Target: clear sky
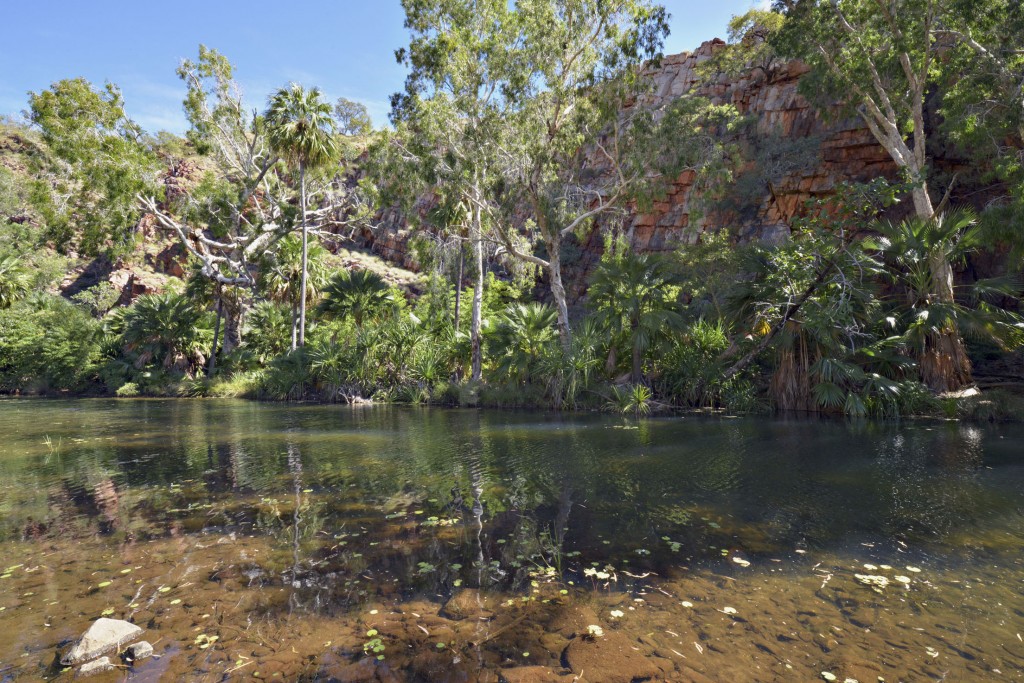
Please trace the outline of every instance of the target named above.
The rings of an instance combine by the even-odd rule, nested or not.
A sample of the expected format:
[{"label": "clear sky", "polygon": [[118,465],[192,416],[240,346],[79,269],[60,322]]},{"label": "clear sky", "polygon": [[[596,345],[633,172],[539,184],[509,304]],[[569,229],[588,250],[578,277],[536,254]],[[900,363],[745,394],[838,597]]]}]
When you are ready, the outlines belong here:
[{"label": "clear sky", "polygon": [[[402,88],[405,74],[392,55],[408,41],[399,0],[293,0],[270,2],[263,0],[178,0],[169,3],[144,0],[19,0],[4,7],[4,35],[0,43],[0,114],[17,115],[27,107],[27,92],[43,90],[59,79],[83,76],[97,85],[110,80],[122,89],[129,115],[148,131],[169,130],[180,134],[187,127],[180,105],[185,88],[173,73],[182,58],[195,57],[199,43],[218,49],[236,66],[235,76],[244,89],[249,107],[262,108],[269,93],[290,81],[320,87],[332,101],[341,96],[365,103],[377,125],[386,123],[389,95]],[[724,37],[727,20],[764,0],[670,0],[663,2],[671,13],[671,34],[665,44],[665,54],[691,50],[710,37]]]}]

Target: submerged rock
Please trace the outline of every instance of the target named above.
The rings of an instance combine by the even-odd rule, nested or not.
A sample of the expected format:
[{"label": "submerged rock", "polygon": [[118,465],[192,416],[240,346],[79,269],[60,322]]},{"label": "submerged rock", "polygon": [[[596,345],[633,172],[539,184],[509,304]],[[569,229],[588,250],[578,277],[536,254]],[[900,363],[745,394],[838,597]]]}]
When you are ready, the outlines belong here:
[{"label": "submerged rock", "polygon": [[105,656],[85,664],[76,672],[76,677],[85,677],[109,671],[116,668],[109,658]]},{"label": "submerged rock", "polygon": [[452,596],[444,606],[440,615],[453,620],[459,620],[470,618],[488,617],[492,616],[493,599],[482,594],[479,590],[468,588],[461,590]]},{"label": "submerged rock", "polygon": [[125,661],[136,662],[149,657],[153,655],[154,649],[152,645],[146,641],[141,641],[128,647],[124,654]]},{"label": "submerged rock", "polygon": [[82,637],[60,660],[63,665],[75,665],[91,660],[118,649],[122,646],[136,639],[143,633],[143,629],[136,625],[126,621],[106,618],[98,618],[89,628]]},{"label": "submerged rock", "polygon": [[672,662],[659,658],[646,656],[635,647],[635,642],[615,630],[602,637],[591,640],[578,637],[571,641],[565,650],[564,657],[573,673],[579,675],[581,672],[590,683],[630,683],[637,679],[643,680],[653,678],[674,670],[674,666]]},{"label": "submerged rock", "polygon": [[564,678],[549,667],[541,666],[527,666],[504,669],[499,671],[499,680],[502,683],[558,683],[567,680],[573,680]]}]

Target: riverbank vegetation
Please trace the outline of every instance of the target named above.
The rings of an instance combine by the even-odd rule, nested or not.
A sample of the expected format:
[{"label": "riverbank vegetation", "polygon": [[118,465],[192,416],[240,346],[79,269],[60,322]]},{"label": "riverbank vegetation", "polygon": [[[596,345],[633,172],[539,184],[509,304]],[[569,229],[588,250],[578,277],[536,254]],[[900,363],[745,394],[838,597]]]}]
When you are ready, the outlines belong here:
[{"label": "riverbank vegetation", "polygon": [[[143,131],[127,117],[119,90],[71,78],[29,97],[27,121],[5,121],[0,141],[0,391],[9,393],[228,396],[281,400],[374,401],[647,412],[675,408],[712,408],[733,411],[793,410],[864,416],[923,414],[1000,420],[1021,414],[1023,323],[1020,314],[1024,202],[1023,16],[1018,4],[1002,0],[903,3],[896,13],[859,0],[778,2],[774,12],[753,11],[733,21],[731,41],[700,66],[702,78],[771,76],[792,58],[807,63],[800,92],[825,115],[860,122],[891,159],[894,172],[837,184],[806,199],[782,240],[742,238],[744,196],[769,192],[794,159],[821,149],[781,152],[774,137],[751,151],[737,134],[751,123],[740,107],[692,91],[648,107],[669,15],[646,1],[535,0],[515,3],[405,2],[410,42],[397,56],[410,69],[406,89],[394,96],[391,126],[374,129],[362,107],[346,100],[330,104],[316,88],[286,85],[262,109],[243,99],[228,58],[207,46],[178,68],[190,128],[184,137]],[[677,178],[689,178],[693,226],[703,213],[734,211],[736,228],[701,232],[657,252],[636,250],[632,219],[660,204]],[[408,224],[421,273],[406,278],[377,258],[340,254],[397,214]],[[1005,366],[997,391],[975,395],[977,363]],[[119,287],[103,274],[131,269],[133,279]],[[939,149],[957,158],[957,169],[933,163]]]}]

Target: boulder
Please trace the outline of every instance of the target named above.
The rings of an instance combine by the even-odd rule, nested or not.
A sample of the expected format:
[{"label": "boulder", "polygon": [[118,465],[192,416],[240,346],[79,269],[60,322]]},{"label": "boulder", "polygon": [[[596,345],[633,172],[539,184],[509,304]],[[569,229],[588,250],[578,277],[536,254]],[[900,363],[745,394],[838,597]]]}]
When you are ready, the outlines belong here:
[{"label": "boulder", "polygon": [[570,679],[565,679],[549,667],[541,666],[526,666],[503,669],[499,671],[499,680],[503,683],[559,683]]},{"label": "boulder", "polygon": [[96,658],[118,649],[122,646],[135,640],[143,633],[143,629],[136,625],[126,621],[106,618],[100,618],[93,623],[78,642],[61,658],[61,663],[66,666],[79,664]]},{"label": "boulder", "polygon": [[574,674],[583,674],[589,683],[631,683],[635,680],[648,680],[665,673],[665,669],[671,670],[675,668],[669,661],[667,667],[658,666],[659,658],[645,656],[636,646],[635,642],[615,631],[606,630],[605,635],[592,639],[578,637],[571,641],[565,650],[564,659]]},{"label": "boulder", "polygon": [[136,662],[149,657],[153,655],[154,649],[152,645],[146,641],[142,641],[129,646],[124,653],[124,659],[129,662]]},{"label": "boulder", "polygon": [[109,658],[105,656],[85,664],[77,671],[76,678],[80,677],[84,677],[109,671],[116,668]]}]

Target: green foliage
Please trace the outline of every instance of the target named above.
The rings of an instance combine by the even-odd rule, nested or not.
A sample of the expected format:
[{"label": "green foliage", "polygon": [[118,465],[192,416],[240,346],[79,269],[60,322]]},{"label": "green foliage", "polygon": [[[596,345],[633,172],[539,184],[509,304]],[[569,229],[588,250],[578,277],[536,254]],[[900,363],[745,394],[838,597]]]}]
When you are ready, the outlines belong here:
[{"label": "green foliage", "polygon": [[631,358],[631,375],[633,383],[640,383],[643,378],[643,363],[645,356],[672,332],[681,328],[683,319],[679,312],[680,277],[667,259],[658,255],[630,252],[621,244],[615,249],[609,249],[593,276],[589,292],[589,302],[600,324],[608,335],[613,353],[618,351]]},{"label": "green foliage", "polygon": [[715,76],[719,73],[724,73],[734,78],[747,73],[757,74],[770,80],[774,66],[779,62],[779,57],[773,43],[784,24],[785,17],[777,12],[758,9],[752,9],[741,15],[733,16],[728,25],[728,36],[727,45],[717,50],[712,59],[699,66],[699,73],[705,77]]},{"label": "green foliage", "polygon": [[5,254],[0,251],[0,310],[9,308],[27,295],[31,287],[31,276],[20,257],[13,254]]},{"label": "green foliage", "polygon": [[383,314],[398,301],[391,289],[380,275],[370,270],[343,270],[335,273],[323,288],[323,298],[318,307],[318,312],[327,319],[335,318],[342,319],[350,317],[359,328],[363,325],[364,320],[375,318]]},{"label": "green foliage", "polygon": [[1020,154],[1024,143],[1024,101],[1021,88],[1024,81],[1024,6],[1015,0],[956,0],[937,33],[940,39],[951,46],[943,58],[948,61],[947,76],[942,82],[942,130],[973,163],[972,175],[980,171],[982,181],[999,181],[1000,194],[987,202],[980,223],[986,230],[988,240],[1009,244],[1018,263],[1024,252],[1024,233],[1019,227],[1024,217],[1024,157]]},{"label": "green foliage", "polygon": [[645,385],[635,384],[624,388],[617,386],[612,386],[612,398],[609,402],[608,407],[624,414],[632,414],[637,417],[648,415],[651,411],[651,404],[653,396],[651,389]]},{"label": "green foliage", "polygon": [[[292,234],[279,241],[275,251],[265,255],[257,282],[258,289],[272,301],[297,308],[300,302],[301,290],[302,261],[301,240],[298,235]],[[307,275],[306,294],[307,300],[316,300],[328,279],[326,259],[328,252],[316,239],[307,246]]]},{"label": "green foliage", "polygon": [[1023,286],[1012,278],[976,282],[959,299],[947,300],[934,296],[936,279],[946,277],[947,264],[955,264],[983,245],[983,232],[972,211],[960,210],[940,215],[931,220],[912,218],[896,223],[886,222],[875,225],[876,234],[864,242],[864,248],[877,251],[888,266],[882,273],[895,288],[888,307],[890,325],[901,334],[913,357],[918,360],[923,381],[930,387],[944,390],[949,376],[964,372],[969,377],[969,360],[957,347],[948,343],[949,337],[964,334],[973,339],[991,341],[1010,351],[1024,345],[1024,319],[1019,315],[989,302],[1017,298]]},{"label": "green foliage", "polygon": [[142,213],[136,199],[139,194],[155,192],[156,157],[145,145],[140,128],[125,115],[120,91],[109,82],[102,90],[96,90],[84,78],[61,80],[40,93],[30,93],[30,119],[40,130],[51,156],[37,158],[37,180],[33,194],[33,203],[43,219],[47,236],[61,249],[73,248],[91,255],[107,250],[124,254],[134,243],[136,226]]},{"label": "green foliage", "polygon": [[205,363],[205,356],[212,342],[212,320],[208,312],[203,311],[192,301],[183,295],[167,293],[141,296],[131,307],[115,311],[108,323],[111,330],[117,332],[124,355],[139,370],[152,366],[160,370],[192,376],[201,370]]},{"label": "green foliage", "polygon": [[726,298],[733,284],[742,277],[740,253],[742,249],[724,229],[714,233],[704,233],[696,244],[681,246],[675,255],[676,271],[679,275],[679,285],[687,305],[683,312],[690,319],[722,319],[725,314]]},{"label": "green foliage", "polygon": [[250,354],[255,362],[262,366],[268,364],[273,359],[284,354],[288,350],[292,323],[289,309],[269,301],[257,304],[248,314],[245,350]]},{"label": "green foliage", "polygon": [[141,393],[138,384],[131,382],[127,382],[120,386],[115,392],[115,396],[122,398],[138,397]]},{"label": "green foliage", "polygon": [[346,136],[365,136],[370,134],[373,129],[372,121],[365,105],[342,97],[336,101],[333,110],[333,114],[338,132]]},{"label": "green foliage", "polygon": [[102,333],[100,324],[79,308],[60,297],[44,294],[36,294],[0,312],[0,392],[84,391],[96,375],[102,351],[101,343]]},{"label": "green foliage", "polygon": [[308,397],[313,385],[313,378],[310,365],[310,356],[307,347],[300,347],[274,359],[267,368],[261,379],[260,386],[260,394],[276,400],[301,400]]},{"label": "green foliage", "polygon": [[728,380],[722,380],[723,358],[731,343],[723,322],[699,320],[684,329],[680,335],[673,337],[658,361],[659,375],[654,385],[661,395],[674,403],[693,407],[708,408],[724,408],[736,411],[753,411],[757,409],[756,392],[750,378],[745,376],[735,377]]},{"label": "green foliage", "polygon": [[561,356],[557,346],[557,312],[551,307],[541,303],[518,304],[510,304],[505,311],[490,322],[486,337],[488,348],[488,357],[494,365],[494,380],[523,384],[540,380],[544,375],[541,371],[546,359],[553,354]]}]

